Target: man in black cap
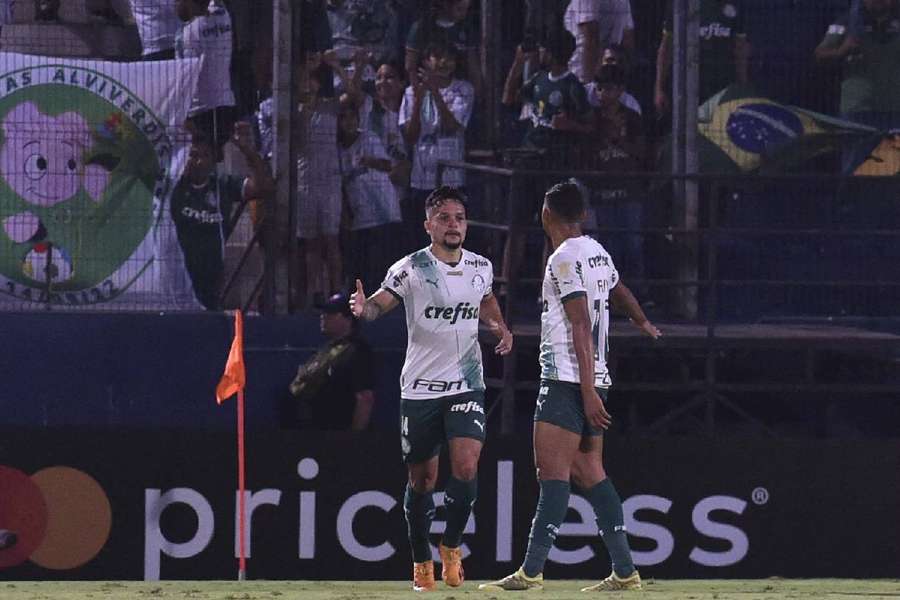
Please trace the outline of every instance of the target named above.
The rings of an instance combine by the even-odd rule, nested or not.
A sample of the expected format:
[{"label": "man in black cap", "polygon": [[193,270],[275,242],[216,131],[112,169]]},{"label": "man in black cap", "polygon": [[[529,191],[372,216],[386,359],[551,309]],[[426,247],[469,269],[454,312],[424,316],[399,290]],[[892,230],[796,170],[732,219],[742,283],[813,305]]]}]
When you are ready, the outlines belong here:
[{"label": "man in black cap", "polygon": [[339,292],[317,307],[321,310],[321,331],[329,339],[324,347],[298,368],[298,373],[288,388],[296,401],[291,410],[294,423],[308,429],[364,431],[368,428],[374,402],[374,358],[371,348],[358,334],[358,322],[351,313],[348,295]]}]

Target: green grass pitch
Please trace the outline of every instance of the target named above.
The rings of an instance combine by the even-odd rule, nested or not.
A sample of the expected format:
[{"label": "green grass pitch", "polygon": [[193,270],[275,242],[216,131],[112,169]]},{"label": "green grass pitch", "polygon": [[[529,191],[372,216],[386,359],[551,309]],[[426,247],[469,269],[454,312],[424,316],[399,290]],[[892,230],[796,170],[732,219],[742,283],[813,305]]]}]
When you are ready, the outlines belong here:
[{"label": "green grass pitch", "polygon": [[[395,598],[421,598],[422,594],[411,592],[409,582],[255,581],[236,582],[222,581],[100,582],[0,582],[0,600],[161,600],[383,600]],[[646,580],[643,592],[634,592],[590,595],[614,598],[644,598],[648,600],[767,600],[821,598],[828,600],[847,599],[862,600],[885,599],[900,599],[900,580],[854,580],[820,579],[811,580],[763,579],[759,580]],[[565,580],[547,582],[543,591],[496,593],[478,591],[476,582],[466,582],[461,588],[451,589],[440,584],[439,591],[424,595],[435,600],[496,600],[500,597],[522,595],[548,600],[582,600],[587,596],[579,592],[580,588],[596,582]]]}]

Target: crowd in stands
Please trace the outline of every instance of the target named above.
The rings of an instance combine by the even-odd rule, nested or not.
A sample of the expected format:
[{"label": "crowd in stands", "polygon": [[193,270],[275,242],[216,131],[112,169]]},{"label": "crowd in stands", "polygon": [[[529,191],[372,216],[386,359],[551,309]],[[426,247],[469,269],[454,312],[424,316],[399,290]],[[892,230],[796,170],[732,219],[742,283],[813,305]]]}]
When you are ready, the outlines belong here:
[{"label": "crowd in stands", "polygon": [[[482,70],[479,2],[468,0],[304,0],[298,3],[303,12],[302,58],[294,74],[297,108],[293,137],[297,150],[296,231],[300,258],[293,267],[305,273],[298,293],[306,307],[340,289],[357,276],[372,290],[395,257],[425,242],[421,227],[423,199],[436,185],[438,160],[466,160],[468,150],[485,144],[486,117],[484,95],[487,78]],[[656,169],[670,118],[673,23],[671,1],[589,0],[503,0],[503,37],[505,81],[501,81],[504,116],[500,146],[511,147],[543,167],[588,169],[612,173]],[[700,0],[700,103],[733,84],[752,84],[759,95],[836,115],[884,130],[900,127],[900,9],[896,0]],[[132,0],[128,3],[94,0],[88,10],[99,19],[136,23],[146,61],[203,57],[203,68],[188,125],[196,143],[210,149],[219,162],[237,123],[252,122],[260,156],[269,161],[273,153],[272,44],[272,3],[243,0]],[[621,180],[592,188],[594,219],[612,227],[640,228],[646,187]],[[633,280],[643,277],[643,239],[635,234],[611,241]],[[58,20],[59,0],[35,0],[35,20]],[[465,188],[465,172],[447,168],[443,183]],[[839,104],[827,74],[840,71]],[[10,1],[0,2],[0,22],[10,21]],[[527,202],[518,219],[533,219],[535,202]],[[242,194],[231,183],[221,188],[236,198]],[[234,202],[210,201],[225,213]],[[207,308],[219,308],[214,298],[206,300]],[[520,250],[507,248],[508,256],[520,256]]]}]

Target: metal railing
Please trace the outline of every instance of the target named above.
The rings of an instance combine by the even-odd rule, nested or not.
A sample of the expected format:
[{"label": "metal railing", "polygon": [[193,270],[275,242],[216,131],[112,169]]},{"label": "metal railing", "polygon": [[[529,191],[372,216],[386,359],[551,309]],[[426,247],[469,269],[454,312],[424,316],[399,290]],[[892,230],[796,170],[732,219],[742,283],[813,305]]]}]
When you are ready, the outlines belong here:
[{"label": "metal railing", "polygon": [[[822,381],[812,366],[823,352],[850,352],[892,361],[900,354],[900,335],[872,326],[877,320],[896,331],[900,309],[900,273],[893,264],[900,255],[900,224],[895,212],[866,213],[892,193],[894,206],[900,198],[900,179],[847,177],[832,175],[736,175],[541,171],[445,161],[441,166],[466,170],[470,189],[487,192],[481,196],[470,194],[469,246],[493,259],[497,273],[495,291],[503,301],[504,314],[520,338],[535,341],[538,334],[536,298],[542,272],[542,229],[523,218],[516,206],[527,202],[535,212],[545,189],[559,181],[575,177],[590,191],[624,182],[637,183],[646,218],[641,224],[601,223],[589,230],[605,245],[610,236],[636,236],[645,247],[644,264],[667,259],[668,269],[653,269],[637,278],[619,265],[620,276],[634,290],[651,291],[658,304],[648,312],[668,333],[653,349],[695,351],[703,365],[703,377],[661,382],[629,381],[617,386],[622,392],[689,393],[694,399],[658,419],[654,427],[663,427],[693,409],[704,408],[708,430],[715,429],[714,406],[721,406],[761,426],[761,422],[727,396],[747,392],[797,394],[818,392],[898,395],[900,383],[888,381]],[[736,349],[795,348],[801,375],[791,380],[726,381],[717,363],[722,353]],[[501,374],[488,382],[501,395],[491,410],[499,410],[502,430],[515,430],[518,391],[534,392],[538,382],[525,377],[515,355],[504,359]],[[678,214],[668,221],[648,214],[677,205],[678,181],[696,183],[701,213],[695,227],[678,224]],[[613,350],[647,348],[623,325],[612,327]],[[788,218],[766,220],[767,201],[789,207]],[[524,248],[515,268],[509,269],[510,247]],[[696,272],[695,277],[677,277],[677,273]]]}]

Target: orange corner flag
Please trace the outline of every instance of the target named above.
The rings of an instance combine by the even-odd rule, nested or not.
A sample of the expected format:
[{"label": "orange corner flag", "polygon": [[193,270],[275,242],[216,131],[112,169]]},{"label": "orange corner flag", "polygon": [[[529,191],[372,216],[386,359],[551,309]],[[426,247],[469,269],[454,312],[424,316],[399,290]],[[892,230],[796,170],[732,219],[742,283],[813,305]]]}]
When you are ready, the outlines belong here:
[{"label": "orange corner flag", "polygon": [[223,375],[216,388],[216,399],[218,404],[244,389],[246,381],[245,367],[243,356],[243,323],[242,314],[239,309],[235,314],[235,333]]}]

